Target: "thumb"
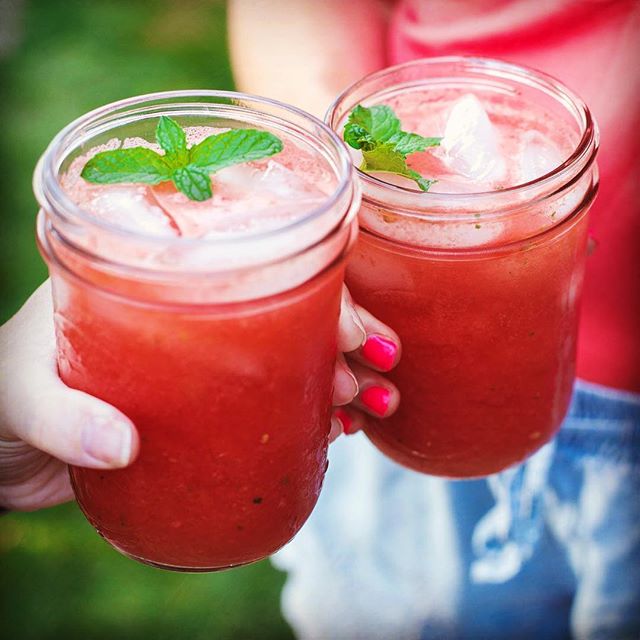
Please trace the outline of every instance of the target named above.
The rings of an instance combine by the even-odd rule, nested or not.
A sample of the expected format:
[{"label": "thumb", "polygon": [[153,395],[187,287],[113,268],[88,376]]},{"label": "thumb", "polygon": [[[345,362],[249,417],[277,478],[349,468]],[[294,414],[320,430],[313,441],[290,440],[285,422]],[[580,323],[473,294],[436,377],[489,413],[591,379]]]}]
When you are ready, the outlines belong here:
[{"label": "thumb", "polygon": [[139,448],[139,440],[135,427],[129,419],[112,406],[83,392],[67,387],[58,376],[56,363],[50,292],[46,283],[0,331],[0,438],[7,440],[21,440],[69,464],[97,468],[115,468],[125,466],[135,459]]},{"label": "thumb", "polygon": [[69,464],[95,468],[113,468],[124,467],[135,459],[139,448],[139,439],[135,428],[131,421],[110,405],[83,392],[66,387],[53,373],[52,380],[45,380],[41,374],[37,383],[15,394],[10,413],[3,426],[4,433],[14,437]]},{"label": "thumb", "polygon": [[13,432],[16,437],[43,451],[69,464],[94,468],[116,468],[126,466],[135,459],[139,448],[139,439],[134,426],[124,415],[109,405],[85,393],[67,388],[61,382],[45,393],[38,393],[37,407],[23,415],[23,419],[16,421]]}]

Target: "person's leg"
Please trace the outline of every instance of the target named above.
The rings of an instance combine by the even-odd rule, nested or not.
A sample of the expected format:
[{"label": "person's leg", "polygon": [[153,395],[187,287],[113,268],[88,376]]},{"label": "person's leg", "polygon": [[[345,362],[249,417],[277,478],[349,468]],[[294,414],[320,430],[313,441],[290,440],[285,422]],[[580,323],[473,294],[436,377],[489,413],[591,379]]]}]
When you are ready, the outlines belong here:
[{"label": "person's leg", "polygon": [[[384,638],[539,638],[542,623],[547,639],[566,638],[574,580],[560,548],[544,531],[544,522],[537,513],[534,518],[526,505],[538,504],[537,489],[545,484],[548,454],[542,454],[517,474],[521,480],[505,482],[507,502],[521,505],[505,511],[504,500],[492,493],[486,480],[454,482],[415,473],[389,461],[361,436],[341,439],[332,446],[326,483],[315,511],[295,540],[274,558],[275,565],[289,572],[283,595],[283,612],[299,638],[371,639]],[[473,534],[480,522],[486,537],[481,545]],[[500,482],[496,477],[490,482],[495,488]],[[501,558],[500,547],[508,551]]]},{"label": "person's leg", "polygon": [[582,640],[623,640],[640,637],[640,397],[610,390],[594,385],[579,383],[571,413],[557,439],[557,453],[551,470],[545,508],[547,521],[557,539],[565,548],[577,582],[571,617],[571,626],[574,638]]},{"label": "person's leg", "polygon": [[283,596],[283,612],[300,638],[457,638],[570,638],[570,625],[578,638],[615,638],[607,630],[626,633],[625,626],[634,631],[638,622],[629,610],[638,599],[638,561],[620,577],[620,567],[637,559],[638,479],[634,456],[638,456],[638,425],[633,402],[601,404],[601,395],[579,384],[569,416],[557,438],[523,464],[484,480],[453,482],[414,473],[392,463],[370,445],[362,435],[343,439],[332,446],[326,484],[315,512],[296,539],[275,558],[276,565],[290,572]]}]

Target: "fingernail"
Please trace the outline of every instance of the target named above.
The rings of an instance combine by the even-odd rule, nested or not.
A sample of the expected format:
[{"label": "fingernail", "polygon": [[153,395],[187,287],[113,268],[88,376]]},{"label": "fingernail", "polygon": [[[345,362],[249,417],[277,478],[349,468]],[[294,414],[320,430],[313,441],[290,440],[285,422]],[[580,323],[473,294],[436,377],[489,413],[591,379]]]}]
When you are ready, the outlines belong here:
[{"label": "fingernail", "polygon": [[343,433],[346,435],[350,435],[355,431],[352,431],[353,421],[347,412],[344,409],[338,408],[334,410],[334,415],[338,420],[341,424]]},{"label": "fingernail", "polygon": [[369,409],[381,417],[385,415],[389,407],[391,395],[390,391],[384,387],[372,386],[362,391],[359,397],[362,403]]},{"label": "fingernail", "polygon": [[357,327],[361,333],[361,338],[360,347],[364,344],[366,340],[366,330],[361,320],[356,311],[351,304],[347,304],[347,308],[350,316],[353,322]]},{"label": "fingernail", "polygon": [[329,437],[329,442],[331,443],[339,437],[343,431],[342,424],[335,416],[331,416],[331,423]]},{"label": "fingernail", "polygon": [[118,420],[96,415],[82,431],[82,446],[84,451],[93,458],[102,462],[122,466],[126,465],[130,460],[132,445],[132,435],[130,426]]},{"label": "fingernail", "polygon": [[344,365],[344,370],[349,377],[353,385],[353,393],[352,397],[354,397],[358,395],[359,391],[359,385],[357,379],[354,374],[348,366]]},{"label": "fingernail", "polygon": [[377,368],[387,372],[393,367],[398,350],[397,346],[391,339],[379,335],[373,334],[368,336],[366,341],[362,349],[362,354],[364,358]]}]

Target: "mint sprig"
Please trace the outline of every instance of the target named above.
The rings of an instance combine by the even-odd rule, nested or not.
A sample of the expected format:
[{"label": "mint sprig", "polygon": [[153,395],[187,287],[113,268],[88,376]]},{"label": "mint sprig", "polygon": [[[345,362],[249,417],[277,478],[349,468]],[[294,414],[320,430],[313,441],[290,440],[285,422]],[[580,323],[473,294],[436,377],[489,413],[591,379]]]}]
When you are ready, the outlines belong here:
[{"label": "mint sprig", "polygon": [[175,120],[166,116],[161,116],[156,129],[156,141],[165,152],[165,159],[171,164],[178,166],[185,166],[189,161],[189,155],[186,140],[186,133]]},{"label": "mint sprig", "polygon": [[400,120],[388,105],[377,105],[369,108],[358,105],[351,112],[344,129],[344,141],[353,148],[361,150],[363,159],[360,169],[366,172],[376,171],[394,173],[414,180],[422,191],[427,191],[436,180],[429,180],[407,166],[407,155],[440,145],[441,137],[423,137],[418,134],[402,131]]},{"label": "mint sprig", "polygon": [[283,142],[276,136],[268,132],[251,129],[237,129],[210,136],[188,149],[184,131],[176,121],[167,116],[161,116],[155,131],[156,140],[165,154],[160,154],[143,146],[99,152],[87,162],[80,175],[87,181],[99,184],[132,183],[158,184],[167,181],[172,181],[178,190],[194,201],[203,201],[211,198],[213,192],[210,174],[229,166],[267,157],[283,151]]}]

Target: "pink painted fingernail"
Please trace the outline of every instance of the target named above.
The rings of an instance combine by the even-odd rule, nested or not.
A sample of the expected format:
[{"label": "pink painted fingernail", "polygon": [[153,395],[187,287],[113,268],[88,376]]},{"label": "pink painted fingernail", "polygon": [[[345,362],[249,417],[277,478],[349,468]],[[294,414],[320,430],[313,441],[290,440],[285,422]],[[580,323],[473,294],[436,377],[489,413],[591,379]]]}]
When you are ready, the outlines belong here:
[{"label": "pink painted fingernail", "polygon": [[381,417],[385,415],[389,407],[391,396],[391,394],[389,390],[383,387],[376,386],[372,386],[362,391],[359,397],[362,403],[369,409]]},{"label": "pink painted fingernail", "polygon": [[350,435],[355,431],[352,431],[353,421],[347,412],[344,409],[338,408],[334,410],[334,415],[340,422],[342,426],[342,430],[345,435]]},{"label": "pink painted fingernail", "polygon": [[362,356],[377,368],[384,371],[388,371],[393,367],[398,350],[398,346],[391,340],[383,336],[374,334],[368,336],[366,341],[362,349]]}]

